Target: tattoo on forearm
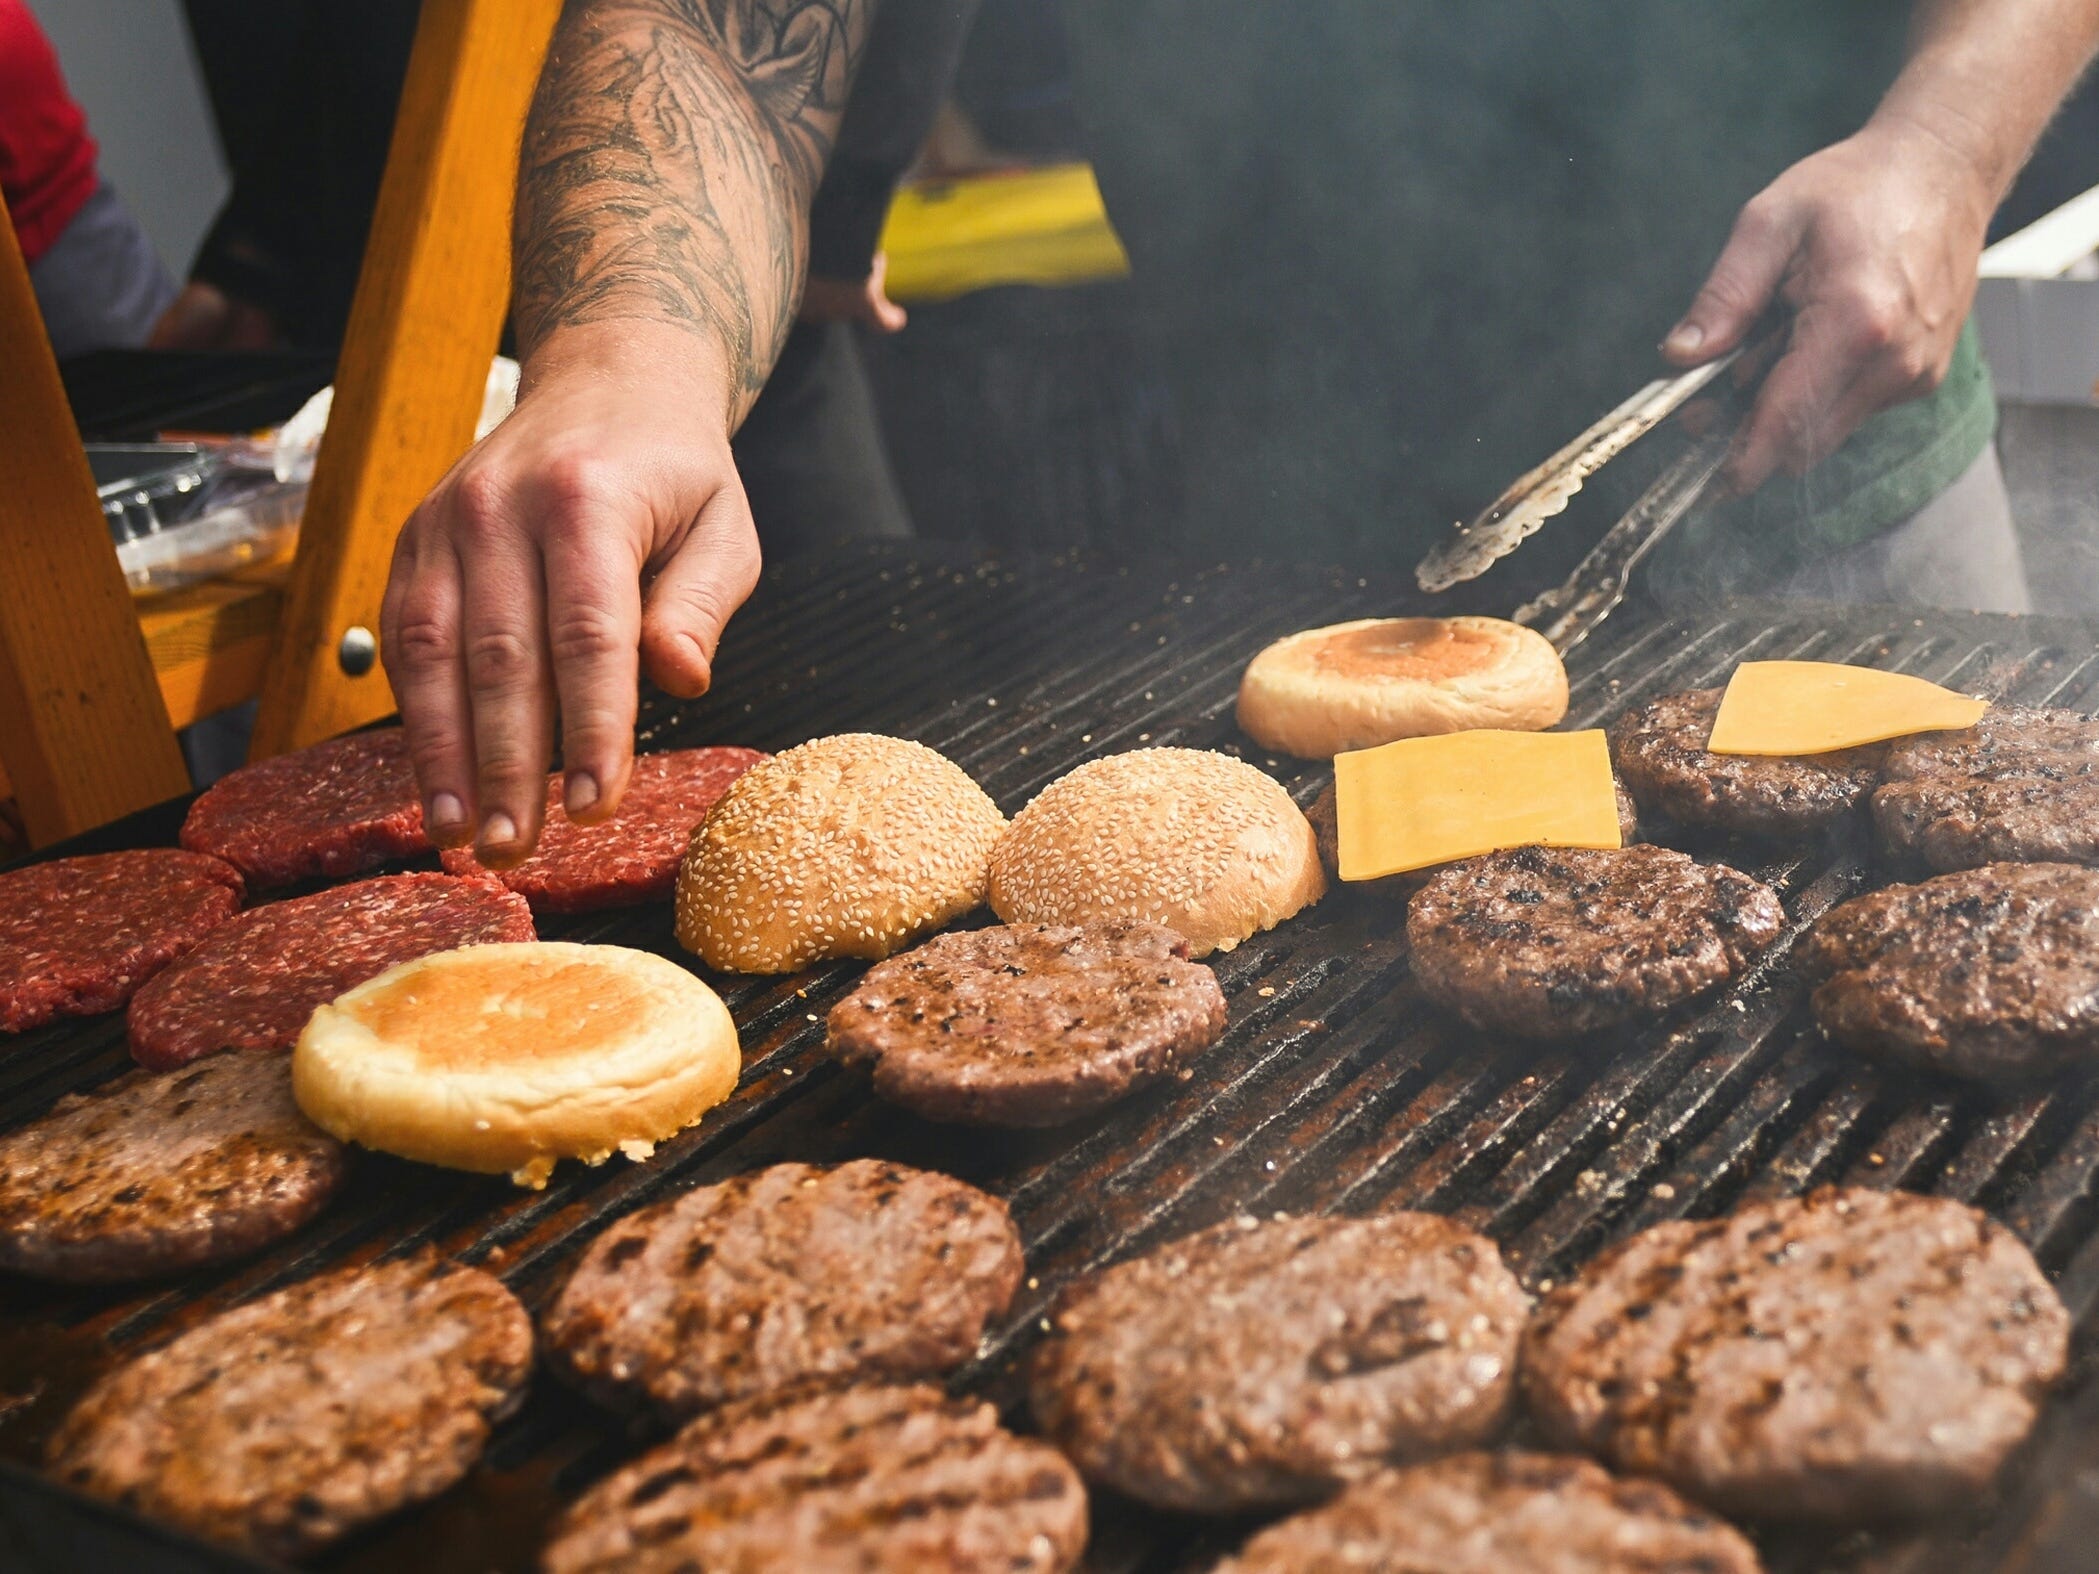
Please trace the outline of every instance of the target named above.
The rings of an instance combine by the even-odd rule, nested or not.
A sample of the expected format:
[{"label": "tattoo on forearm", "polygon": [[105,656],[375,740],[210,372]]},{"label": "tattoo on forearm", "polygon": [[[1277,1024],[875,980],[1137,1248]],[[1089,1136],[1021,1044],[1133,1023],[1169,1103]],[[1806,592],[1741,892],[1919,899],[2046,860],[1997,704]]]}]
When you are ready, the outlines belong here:
[{"label": "tattoo on forearm", "polygon": [[672,322],[717,339],[726,357],[738,414],[755,398],[793,321],[806,244],[807,209],[824,171],[875,0],[582,0],[571,4],[554,39],[524,132],[514,242],[516,326],[526,353],[560,326],[625,318]]}]

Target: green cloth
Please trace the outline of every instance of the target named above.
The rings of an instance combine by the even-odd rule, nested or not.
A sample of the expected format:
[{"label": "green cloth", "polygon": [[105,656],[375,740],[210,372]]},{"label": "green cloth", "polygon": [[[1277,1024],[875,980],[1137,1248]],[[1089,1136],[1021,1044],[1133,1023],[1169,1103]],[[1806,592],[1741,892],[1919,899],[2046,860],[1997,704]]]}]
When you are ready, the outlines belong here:
[{"label": "green cloth", "polygon": [[[1067,0],[1081,118],[1180,424],[1185,500],[1174,517],[1132,522],[1132,545],[1407,568],[1451,527],[1662,368],[1654,347],[1688,305],[1744,202],[1792,163],[1862,126],[1901,64],[1910,0],[1624,0],[1574,7],[1518,0]],[[1886,417],[1799,488],[1772,488],[1746,514],[1700,527],[1699,536],[1796,552],[1833,550],[1893,524],[1978,452],[1992,421],[1989,387],[1970,345],[1939,396]],[[1654,444],[1604,472],[1568,514],[1475,588],[1476,605],[1502,609],[1564,574],[1662,462]]]},{"label": "green cloth", "polygon": [[1777,478],[1749,498],[1690,517],[1656,552],[1650,584],[1664,600],[1745,592],[1781,579],[1812,557],[1858,545],[1913,515],[1968,469],[1994,437],[1997,410],[1994,392],[1972,318],[1963,330],[1944,384],[1930,396],[1887,410],[1864,424],[1836,454],[1801,479]]}]

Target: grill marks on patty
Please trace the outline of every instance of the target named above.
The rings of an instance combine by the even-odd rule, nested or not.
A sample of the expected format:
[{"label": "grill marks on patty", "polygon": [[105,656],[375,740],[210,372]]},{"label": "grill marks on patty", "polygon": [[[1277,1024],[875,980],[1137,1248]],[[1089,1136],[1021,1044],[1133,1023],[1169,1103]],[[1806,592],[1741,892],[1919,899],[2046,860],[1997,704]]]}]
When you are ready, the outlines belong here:
[{"label": "grill marks on patty", "polygon": [[1919,735],[1892,747],[1883,772],[1885,784],[1873,795],[1873,815],[1882,844],[1892,855],[1943,872],[1999,861],[2042,861],[2099,865],[2099,721],[2069,710],[1996,705],[1970,730]]},{"label": "grill marks on patty", "polygon": [[951,1177],[872,1159],[829,1168],[790,1163],[755,1171],[640,1211],[599,1234],[543,1318],[544,1336],[556,1368],[592,1397],[623,1409],[645,1404],[672,1421],[725,1402],[807,1384],[935,1376],[972,1355],[988,1320],[1003,1313],[1020,1281],[1022,1257],[1018,1236],[1003,1203]]},{"label": "grill marks on patty", "polygon": [[68,1096],[45,1117],[0,1138],[0,1266],[62,1282],[91,1283],[144,1279],[242,1256],[294,1232],[316,1215],[339,1188],[348,1170],[343,1146],[308,1122],[293,1101],[289,1063],[282,1056],[222,1053],[169,1075],[134,1072],[88,1094]]},{"label": "grill marks on patty", "polygon": [[1158,925],[1123,922],[1080,926],[1002,926],[943,935],[907,954],[878,964],[828,1015],[828,1049],[845,1061],[872,1063],[876,1092],[933,1120],[1046,1127],[1090,1113],[1168,1072],[1213,1043],[1226,1022],[1226,1002],[1210,968],[1187,960],[1186,939]]},{"label": "grill marks on patty", "polygon": [[1821,981],[1812,998],[1817,1021],[1833,1039],[1862,1052],[1987,1081],[2011,1081],[2099,1060],[2099,870],[2070,865],[2002,863],[1941,875],[1916,885],[1896,885],[1846,902],[1826,914],[1809,936],[1802,954],[1802,970]]},{"label": "grill marks on patty", "polygon": [[1517,1345],[1529,1302],[1490,1241],[1445,1219],[1416,1212],[1363,1219],[1279,1217],[1232,1220],[1080,1281],[1064,1293],[1028,1378],[1036,1418],[1089,1478],[1164,1507],[1215,1513],[1306,1502],[1390,1463],[1477,1444],[1499,1427],[1512,1395]]},{"label": "grill marks on patty", "polygon": [[1467,1454],[1388,1473],[1351,1488],[1329,1503],[1263,1530],[1213,1574],[1301,1574],[1305,1571],[1356,1568],[1419,1574],[1724,1574],[1760,1574],[1761,1566],[1749,1542],[1726,1523],[1698,1511],[1658,1483],[1616,1479],[1587,1459],[1512,1452]]},{"label": "grill marks on patty", "polygon": [[1429,996],[1476,1027],[1531,1038],[1569,1037],[1664,1013],[1737,974],[1780,935],[1785,915],[1773,890],[1726,865],[1701,865],[1680,852],[1641,845],[1613,850],[1523,848],[1468,860],[1437,872],[1409,904],[1407,928],[1416,979]]},{"label": "grill marks on patty", "polygon": [[202,1537],[269,1557],[295,1559],[313,1553],[355,1526],[443,1491],[462,1477],[482,1452],[492,1423],[521,1398],[533,1354],[529,1319],[510,1293],[485,1272],[411,1259],[323,1274],[226,1312],[120,1367],[93,1386],[63,1422],[48,1451],[52,1472],[64,1483],[186,1528]]},{"label": "grill marks on patty", "polygon": [[1621,716],[1608,729],[1614,764],[1642,810],[1663,815],[1680,825],[1769,838],[1810,837],[1857,808],[1873,790],[1888,750],[1882,743],[1812,756],[1786,758],[1714,755],[1706,747],[1724,690],[1711,688],[1663,696]]},{"label": "grill marks on patty", "polygon": [[713,1412],[591,1489],[562,1516],[541,1559],[545,1574],[675,1574],[696,1569],[742,1574],[775,1569],[864,1574],[1056,1574],[1074,1565],[1087,1539],[1086,1498],[1075,1473],[1052,1448],[1005,1432],[986,1402],[950,1399],[928,1386],[870,1386],[820,1394],[752,1399]]},{"label": "grill marks on patty", "polygon": [[1615,1467],[1661,1480],[1727,1513],[1847,1521],[1932,1512],[1981,1489],[2032,1427],[2042,1395],[2064,1370],[2070,1319],[2025,1247],[2005,1229],[1959,1203],[1896,1192],[1826,1188],[1805,1198],[1750,1205],[1721,1220],[1658,1224],[1605,1254],[1543,1301],[1524,1340],[1524,1395],[1550,1438],[1599,1453]]}]

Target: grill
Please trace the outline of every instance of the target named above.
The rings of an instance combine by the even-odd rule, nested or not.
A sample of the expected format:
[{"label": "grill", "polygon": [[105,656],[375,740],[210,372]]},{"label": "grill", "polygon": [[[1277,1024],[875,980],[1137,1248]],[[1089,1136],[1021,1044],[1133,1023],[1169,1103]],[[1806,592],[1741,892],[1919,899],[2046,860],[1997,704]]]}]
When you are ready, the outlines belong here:
[{"label": "grill", "polygon": [[[929,1125],[871,1098],[865,1079],[822,1060],[820,1017],[859,972],[842,964],[779,980],[718,980],[743,1032],[747,1070],[735,1098],[644,1166],[564,1167],[542,1194],[364,1155],[347,1193],[310,1229],[259,1260],[141,1292],[80,1293],[0,1285],[0,1458],[28,1462],[71,1397],[112,1357],[307,1273],[428,1246],[497,1271],[534,1307],[606,1220],[677,1190],[781,1159],[894,1158],[963,1176],[1007,1199],[1026,1239],[1030,1275],[1015,1306],[955,1383],[1017,1407],[1016,1367],[1057,1289],[1078,1273],[1239,1211],[1428,1209],[1455,1215],[1495,1237],[1530,1284],[1542,1288],[1612,1240],[1652,1223],[1834,1181],[1908,1187],[1983,1205],[2031,1243],[2087,1337],[2099,1280],[2099,1081],[2005,1099],[1869,1065],[1819,1042],[1780,949],[1697,1015],[1577,1050],[1484,1041],[1429,1012],[1410,988],[1396,908],[1344,890],[1303,918],[1215,960],[1233,1010],[1225,1039],[1182,1079],[1145,1091],[1091,1123],[1050,1133],[980,1132]],[[860,551],[772,573],[733,629],[714,698],[695,704],[646,700],[640,738],[648,748],[731,741],[778,749],[819,733],[859,728],[915,736],[959,760],[1010,814],[1052,778],[1095,755],[1154,743],[1222,748],[1273,769],[1308,803],[1322,773],[1255,752],[1232,728],[1231,705],[1244,659],[1282,632],[1407,604],[1393,585],[1309,571],[1239,568],[1182,574],[1057,562],[1022,568],[936,557]],[[1882,665],[1998,697],[2091,708],[2099,674],[2093,633],[2076,625],[1975,615],[1733,606],[1719,616],[1614,619],[1573,659],[1571,725],[1592,725],[1647,695],[1716,681],[1743,658],[1820,658]],[[2080,1365],[1996,1500],[1927,1534],[1763,1539],[1774,1570],[1928,1571],[2089,1569],[2099,1520],[2099,1392]],[[526,1568],[551,1511],[639,1441],[544,1379],[468,1484],[340,1549],[324,1566],[379,1571]],[[62,1493],[13,1463],[0,1465],[0,1565],[11,1540],[34,1566],[216,1571],[254,1566]],[[0,1125],[126,1067],[120,1017],[45,1029],[0,1056]],[[1091,1568],[1108,1571],[1197,1569],[1244,1531],[1161,1517],[1097,1493]],[[1760,862],[1732,853],[1783,892],[1795,935],[1872,874],[1864,841],[1836,839]],[[543,937],[639,945],[677,958],[667,907],[542,921]],[[180,805],[101,832],[82,848],[171,840]]]}]

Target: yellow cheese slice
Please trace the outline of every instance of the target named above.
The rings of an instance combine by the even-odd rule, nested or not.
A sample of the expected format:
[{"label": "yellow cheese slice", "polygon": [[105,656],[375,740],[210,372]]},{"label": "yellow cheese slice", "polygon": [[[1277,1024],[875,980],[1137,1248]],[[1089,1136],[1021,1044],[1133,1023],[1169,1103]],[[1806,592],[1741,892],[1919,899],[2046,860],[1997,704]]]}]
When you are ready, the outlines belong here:
[{"label": "yellow cheese slice", "polygon": [[1710,753],[1757,756],[1813,755],[1918,733],[1972,727],[1988,708],[1987,704],[1906,674],[1834,663],[1771,661],[1744,663],[1736,669],[1725,692],[1707,745]]},{"label": "yellow cheese slice", "polygon": [[1370,880],[1514,846],[1537,845],[1614,849],[1622,845],[1612,770],[1605,735],[1600,729],[1568,733],[1475,730],[1403,740],[1335,757],[1339,874],[1343,881]]}]

